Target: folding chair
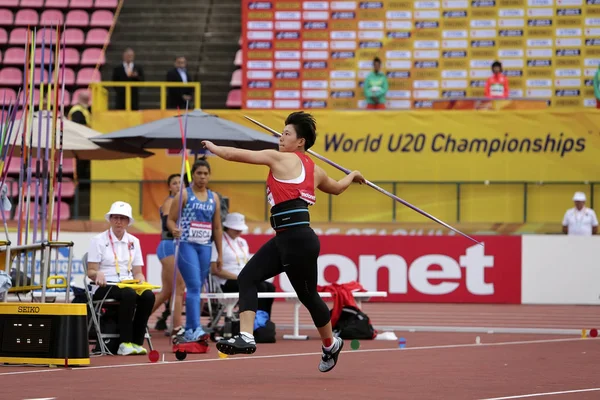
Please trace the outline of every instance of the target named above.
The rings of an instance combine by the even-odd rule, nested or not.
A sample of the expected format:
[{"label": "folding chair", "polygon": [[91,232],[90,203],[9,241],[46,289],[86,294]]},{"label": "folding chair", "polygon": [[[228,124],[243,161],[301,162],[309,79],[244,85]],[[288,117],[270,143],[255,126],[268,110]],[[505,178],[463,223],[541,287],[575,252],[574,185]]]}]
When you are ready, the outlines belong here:
[{"label": "folding chair", "polygon": [[[92,282],[87,276],[88,269],[87,266],[87,261],[88,253],[85,253],[82,259],[84,274],[83,281],[84,289],[89,310],[91,315],[88,322],[88,331],[90,344],[94,344],[101,349],[99,355],[114,355],[108,348],[104,340],[105,339],[117,339],[121,336],[117,333],[101,333],[101,326],[100,322],[102,317],[104,307],[109,306],[116,306],[120,303],[116,300],[107,298],[110,290],[107,293],[101,300],[94,300],[92,290]],[[151,351],[153,350],[150,332],[146,326],[146,332],[144,336]],[[91,329],[94,329],[96,335],[91,335]],[[94,353],[94,355],[98,355],[98,353]]]},{"label": "folding chair", "polygon": [[[210,334],[211,339],[215,342],[217,341],[217,336],[224,336],[224,334],[231,330],[231,324],[234,323],[239,322],[239,317],[234,314],[231,320],[227,317],[228,311],[232,311],[238,305],[239,301],[209,299],[207,302],[209,313],[209,320],[206,331]],[[209,273],[209,275],[205,287],[205,293],[223,293],[220,283],[215,276]],[[225,321],[220,327],[219,322],[225,314]]]}]

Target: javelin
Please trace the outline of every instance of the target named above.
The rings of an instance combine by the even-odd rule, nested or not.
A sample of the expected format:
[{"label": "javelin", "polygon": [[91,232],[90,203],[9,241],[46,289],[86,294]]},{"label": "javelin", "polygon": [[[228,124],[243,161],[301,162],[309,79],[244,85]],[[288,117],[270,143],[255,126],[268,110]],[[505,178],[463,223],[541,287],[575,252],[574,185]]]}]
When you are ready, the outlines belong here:
[{"label": "javelin", "polygon": [[[424,211],[393,194],[383,189],[369,181],[365,180],[367,185],[376,190],[401,203],[428,218],[465,237],[473,241],[474,242],[483,246],[483,243],[479,242],[473,238],[444,222]],[[351,171],[345,168],[310,150],[307,151],[307,152],[328,164],[342,171],[347,174],[351,174]],[[273,129],[245,115],[245,118],[280,138],[281,134]]]}]

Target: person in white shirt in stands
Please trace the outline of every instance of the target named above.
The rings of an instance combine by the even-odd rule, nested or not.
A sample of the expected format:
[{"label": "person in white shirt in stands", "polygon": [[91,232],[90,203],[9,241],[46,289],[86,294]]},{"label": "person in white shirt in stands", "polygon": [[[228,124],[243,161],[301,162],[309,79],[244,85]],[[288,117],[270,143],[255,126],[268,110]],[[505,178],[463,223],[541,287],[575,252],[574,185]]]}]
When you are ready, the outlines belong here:
[{"label": "person in white shirt in stands", "polygon": [[142,346],[147,325],[155,300],[155,295],[150,289],[139,294],[132,288],[121,288],[110,284],[130,280],[138,280],[140,284],[146,281],[142,271],[143,259],[139,239],[127,232],[126,227],[132,225],[134,221],[130,204],[120,201],[113,203],[110,210],[105,216],[110,225],[109,229],[92,238],[88,252],[88,278],[95,282],[93,300],[100,300],[106,297],[121,302],[118,306],[118,327],[121,341],[118,351],[118,355],[147,354],[147,350]]},{"label": "person in white shirt in stands", "polygon": [[586,197],[585,193],[581,192],[576,192],[574,195],[573,200],[576,206],[567,210],[563,219],[563,233],[570,235],[585,236],[589,236],[597,234],[598,228],[598,220],[596,214],[593,209],[585,207]]},{"label": "person in white shirt in stands", "polygon": [[[240,236],[242,232],[247,231],[248,227],[245,223],[245,218],[243,214],[235,212],[227,215],[223,224],[223,265],[220,271],[216,269],[216,262],[218,254],[214,241],[212,245],[211,264],[211,272],[217,279],[224,293],[239,293],[239,287],[237,277],[249,259],[249,247],[247,241]],[[272,298],[258,298],[258,310],[265,311],[270,317],[274,299]],[[264,281],[259,284],[258,292],[275,292],[275,286],[270,282]]]}]

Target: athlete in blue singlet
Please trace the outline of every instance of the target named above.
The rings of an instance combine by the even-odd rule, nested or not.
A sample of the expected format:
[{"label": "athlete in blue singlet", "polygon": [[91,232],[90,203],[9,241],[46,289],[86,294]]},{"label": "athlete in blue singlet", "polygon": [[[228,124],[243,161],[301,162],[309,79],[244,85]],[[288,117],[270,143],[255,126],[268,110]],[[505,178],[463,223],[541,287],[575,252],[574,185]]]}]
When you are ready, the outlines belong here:
[{"label": "athlete in blue singlet", "polygon": [[[155,303],[152,314],[163,304],[167,305],[165,310],[161,316],[157,321],[155,328],[158,330],[167,330],[167,319],[170,314],[170,301],[172,296],[174,268],[175,264],[174,256],[175,250],[174,238],[167,226],[167,219],[174,197],[179,193],[181,180],[179,174],[173,174],[168,177],[167,181],[169,189],[169,195],[159,209],[159,213],[161,218],[161,240],[157,249],[157,255],[162,265],[162,287],[161,292],[155,297]],[[177,282],[172,331],[170,335],[174,335],[181,327],[183,300],[183,294],[185,290],[185,285],[183,280],[181,274],[177,274]]]},{"label": "athlete in blue singlet", "polygon": [[207,336],[200,324],[200,297],[201,289],[208,276],[209,271],[213,237],[218,253],[217,269],[222,267],[222,232],[219,197],[207,188],[210,172],[210,164],[203,158],[196,161],[192,167],[192,185],[183,192],[181,219],[181,227],[177,229],[177,220],[179,216],[179,194],[174,197],[167,222],[168,226],[174,237],[179,239],[179,246],[177,264],[187,289],[186,300],[186,318],[185,333],[176,339],[181,342],[190,342],[202,340],[206,340]]}]

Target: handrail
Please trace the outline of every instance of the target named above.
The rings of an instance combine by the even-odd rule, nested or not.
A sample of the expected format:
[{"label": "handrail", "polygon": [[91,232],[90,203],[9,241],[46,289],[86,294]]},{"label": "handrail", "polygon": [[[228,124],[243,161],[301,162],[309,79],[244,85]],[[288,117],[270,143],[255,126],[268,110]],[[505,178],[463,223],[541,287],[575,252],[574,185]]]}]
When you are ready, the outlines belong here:
[{"label": "handrail", "polygon": [[200,108],[200,94],[201,86],[199,82],[165,82],[167,81],[149,82],[145,81],[141,82],[134,82],[103,81],[90,84],[92,99],[92,103],[94,106],[94,113],[109,110],[108,105],[108,87],[125,87],[125,111],[131,111],[131,87],[144,88],[160,88],[160,110],[166,110],[166,92],[167,88],[180,87],[189,87],[194,88],[194,103],[196,108]]}]

